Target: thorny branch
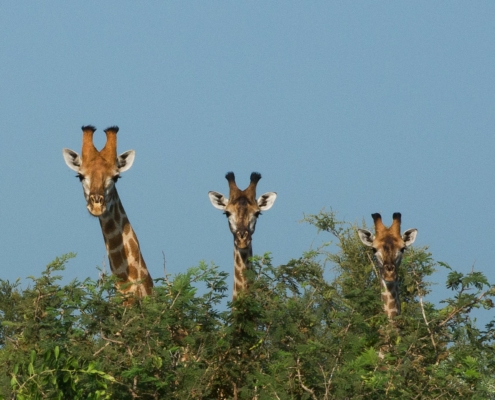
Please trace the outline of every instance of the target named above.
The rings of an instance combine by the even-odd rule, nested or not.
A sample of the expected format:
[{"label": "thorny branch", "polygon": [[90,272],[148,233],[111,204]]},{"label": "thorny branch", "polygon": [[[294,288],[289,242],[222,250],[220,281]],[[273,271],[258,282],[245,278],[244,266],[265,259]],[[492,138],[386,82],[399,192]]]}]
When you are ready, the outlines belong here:
[{"label": "thorny branch", "polygon": [[299,381],[302,388],[304,390],[309,393],[314,400],[318,400],[313,390],[304,385],[300,370],[300,359],[298,358],[297,357],[296,364],[297,365],[296,369]]},{"label": "thorny branch", "polygon": [[[344,346],[340,345],[338,353],[336,357],[335,356],[336,362],[330,374],[330,376],[328,380],[325,384],[325,399],[327,399],[329,395],[329,391],[331,387],[331,383],[341,355],[342,353],[343,347]],[[346,335],[348,331],[351,326],[351,322],[350,322],[345,329],[342,335]],[[322,367],[320,364],[320,370],[322,371],[322,375],[324,372]],[[354,313],[354,309],[353,311],[352,309],[351,314]]]},{"label": "thorny branch", "polygon": [[427,319],[424,307],[423,298],[421,291],[420,285],[418,279],[417,280],[418,275],[413,265],[413,273],[415,278],[414,281],[416,285],[418,291],[418,295],[421,309],[423,318],[428,331],[430,335],[430,338],[436,354],[438,354],[437,346],[434,337],[433,333],[429,327],[429,323]]},{"label": "thorny branch", "polygon": [[367,256],[372,266],[376,276],[379,281],[380,282],[381,282],[381,278],[379,273],[372,258],[368,252],[367,255]]},{"label": "thorny branch", "polygon": [[437,326],[441,327],[443,326],[448,322],[456,315],[463,310],[467,308],[471,307],[476,304],[491,291],[491,289],[482,293],[474,300],[464,305],[453,310],[444,321],[443,321]]}]

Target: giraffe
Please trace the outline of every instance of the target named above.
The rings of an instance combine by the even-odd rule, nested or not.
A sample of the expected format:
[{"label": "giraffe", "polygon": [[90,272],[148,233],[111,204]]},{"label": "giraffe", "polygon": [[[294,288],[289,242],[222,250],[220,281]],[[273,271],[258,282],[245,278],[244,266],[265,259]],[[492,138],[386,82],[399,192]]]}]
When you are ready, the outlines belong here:
[{"label": "giraffe", "polygon": [[117,156],[117,133],[119,129],[116,125],[105,129],[107,139],[104,148],[98,152],[93,143],[93,135],[96,128],[90,125],[82,127],[83,135],[82,156],[67,148],[63,148],[63,156],[68,167],[76,172],[78,177],[82,184],[88,211],[93,216],[98,217],[102,231],[112,273],[119,278],[117,285],[118,290],[123,294],[141,297],[151,294],[153,283],[140,250],[139,242],[124,210],[115,185],[121,174],[126,171],[132,166],[135,156],[135,150],[129,150]]},{"label": "giraffe", "polygon": [[228,172],[225,176],[229,185],[229,198],[225,198],[222,194],[214,191],[209,191],[209,197],[211,202],[214,207],[224,212],[228,219],[229,227],[234,237],[234,277],[233,300],[234,302],[241,290],[245,290],[247,286],[246,278],[244,274],[245,270],[250,268],[249,258],[253,256],[252,249],[252,236],[254,233],[257,220],[262,211],[269,210],[273,205],[278,195],[274,192],[268,192],[260,196],[256,201],[256,186],[261,177],[259,173],[253,172],[250,177],[250,185],[244,190],[240,190],[237,186],[235,180],[235,176],[233,172]]},{"label": "giraffe", "polygon": [[403,253],[407,247],[415,241],[417,233],[417,229],[410,229],[404,232],[402,237],[400,233],[401,213],[393,213],[393,223],[389,228],[385,227],[380,214],[376,213],[371,215],[374,221],[376,236],[364,229],[358,229],[358,234],[364,245],[372,247],[374,252],[375,257],[378,263],[382,292],[381,296],[385,312],[390,320],[401,313],[399,296],[398,269],[401,262]]}]

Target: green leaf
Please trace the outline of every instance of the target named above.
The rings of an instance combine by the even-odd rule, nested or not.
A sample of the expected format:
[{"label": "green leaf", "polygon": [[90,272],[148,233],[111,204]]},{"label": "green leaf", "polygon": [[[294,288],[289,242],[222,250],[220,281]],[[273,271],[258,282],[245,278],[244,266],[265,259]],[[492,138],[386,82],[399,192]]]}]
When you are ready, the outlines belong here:
[{"label": "green leaf", "polygon": [[159,357],[157,356],[153,356],[152,359],[153,364],[155,368],[161,368],[163,364],[163,360]]},{"label": "green leaf", "polygon": [[103,374],[102,377],[107,380],[113,382],[117,381],[116,380],[113,376],[107,374]]},{"label": "green leaf", "polygon": [[479,378],[480,376],[480,375],[477,371],[472,369],[469,369],[464,372],[466,373],[464,373],[467,378]]},{"label": "green leaf", "polygon": [[30,362],[33,363],[34,363],[36,356],[36,351],[34,350],[32,350],[30,354]]}]

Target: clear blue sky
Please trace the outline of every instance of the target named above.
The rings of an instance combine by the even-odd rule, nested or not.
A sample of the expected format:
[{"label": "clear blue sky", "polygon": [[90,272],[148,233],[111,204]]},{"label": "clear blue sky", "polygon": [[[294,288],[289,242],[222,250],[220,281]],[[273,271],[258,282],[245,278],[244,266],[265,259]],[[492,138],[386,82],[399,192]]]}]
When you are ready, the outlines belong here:
[{"label": "clear blue sky", "polygon": [[[55,256],[71,251],[78,253],[65,272],[65,279],[98,277],[96,266],[108,263],[98,222],[87,213],[81,185],[62,160],[62,147],[81,151],[81,125],[96,124],[96,146],[104,145],[104,127],[119,125],[119,152],[136,149],[135,163],[118,183],[119,193],[137,235],[153,278],[163,276],[162,252],[166,254],[168,272],[177,273],[206,259],[231,272],[233,241],[225,217],[209,203],[208,190],[229,193],[224,173],[234,170],[240,187],[248,185],[250,172],[259,171],[263,176],[257,192],[278,191],[276,205],[259,219],[253,247],[258,255],[270,250],[276,264],[284,263],[315,244],[332,238],[298,222],[306,214],[332,207],[345,220],[372,223],[370,213],[381,212],[387,225],[396,210],[403,214],[403,229],[418,228],[417,246],[429,245],[434,257],[466,273],[474,264],[494,281],[495,250],[489,233],[495,224],[495,2],[178,2],[10,2],[0,4],[0,226],[1,278],[11,280],[39,274]],[[444,272],[438,273],[431,302],[447,296]]]}]

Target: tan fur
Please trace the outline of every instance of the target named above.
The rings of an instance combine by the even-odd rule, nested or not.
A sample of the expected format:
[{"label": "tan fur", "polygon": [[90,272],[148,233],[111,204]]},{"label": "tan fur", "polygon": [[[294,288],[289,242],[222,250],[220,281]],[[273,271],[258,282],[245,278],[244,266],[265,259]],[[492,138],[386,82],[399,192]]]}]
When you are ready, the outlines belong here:
[{"label": "tan fur", "polygon": [[[261,208],[256,199],[256,187],[261,175],[256,173],[251,173],[251,181],[249,185],[245,190],[241,190],[237,187],[234,174],[231,172],[226,175],[229,186],[229,198],[227,202],[221,194],[214,192],[210,192],[210,199],[215,207],[222,209],[229,219],[229,226],[234,238],[234,277],[233,300],[235,300],[240,292],[247,289],[247,281],[245,275],[245,271],[251,268],[249,258],[253,256],[252,247],[252,235],[254,234],[256,222],[261,210],[267,204],[261,204]],[[270,192],[266,196],[273,196],[273,201],[265,208],[269,209],[273,203],[276,193]]]},{"label": "tan fur", "polygon": [[153,283],[141,253],[137,237],[129,222],[112,179],[118,178],[119,170],[117,151],[117,127],[109,128],[105,131],[107,138],[104,148],[98,152],[93,143],[94,127],[83,127],[82,161],[79,167],[78,171],[84,184],[89,185],[89,193],[85,193],[88,211],[94,216],[98,217],[102,231],[112,273],[119,277],[118,288],[123,293],[131,293],[139,297],[151,294]]},{"label": "tan fur", "polygon": [[236,232],[232,232],[234,236],[234,278],[233,301],[237,298],[238,293],[247,288],[247,281],[245,275],[245,271],[250,268],[249,259],[253,255],[252,250],[252,234],[249,230],[249,226],[250,220],[259,210],[256,200],[256,185],[251,182],[249,186],[243,191],[238,188],[233,178],[229,182],[229,204],[225,207],[225,212],[235,215],[237,228]]},{"label": "tan fur", "polygon": [[372,245],[379,265],[380,276],[380,280],[382,288],[382,299],[385,312],[390,319],[400,314],[400,304],[398,280],[398,269],[402,259],[402,254],[405,249],[405,243],[400,233],[401,217],[400,213],[394,213],[392,225],[388,228],[384,225],[380,214],[372,214],[375,227],[375,235]]}]

